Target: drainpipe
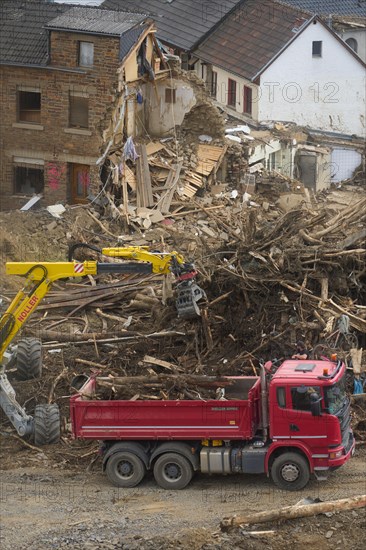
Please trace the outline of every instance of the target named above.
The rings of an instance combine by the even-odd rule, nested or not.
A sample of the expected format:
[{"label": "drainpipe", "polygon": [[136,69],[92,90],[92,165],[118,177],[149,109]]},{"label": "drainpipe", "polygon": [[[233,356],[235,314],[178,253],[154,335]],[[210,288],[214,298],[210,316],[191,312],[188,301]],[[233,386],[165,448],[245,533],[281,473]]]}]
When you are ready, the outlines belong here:
[{"label": "drainpipe", "polygon": [[266,373],[263,365],[261,365],[260,377],[261,385],[261,399],[262,419],[263,441],[266,442],[268,438],[268,395],[267,388]]}]

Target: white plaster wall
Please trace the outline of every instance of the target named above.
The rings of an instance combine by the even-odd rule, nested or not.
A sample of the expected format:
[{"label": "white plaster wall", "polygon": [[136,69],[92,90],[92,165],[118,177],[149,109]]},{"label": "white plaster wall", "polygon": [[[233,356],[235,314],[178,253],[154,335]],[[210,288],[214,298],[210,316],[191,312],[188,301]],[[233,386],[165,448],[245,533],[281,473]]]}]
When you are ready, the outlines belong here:
[{"label": "white plaster wall", "polygon": [[[312,24],[276,59],[261,76],[261,92],[258,116],[260,121],[273,120],[294,122],[299,125],[319,130],[365,136],[365,70],[361,63],[339,43],[340,42],[318,22],[316,25]],[[322,57],[312,57],[312,41],[323,41]]]},{"label": "white plaster wall", "polygon": [[[147,94],[145,105],[145,125],[147,130],[153,135],[157,135],[161,136],[167,134],[176,126],[181,125],[186,114],[195,106],[196,102],[195,94],[193,88],[186,82],[182,80],[172,80],[168,79],[163,82],[157,82],[157,90],[151,82],[145,89],[145,94]],[[176,103],[165,103],[165,88],[176,88]]]}]

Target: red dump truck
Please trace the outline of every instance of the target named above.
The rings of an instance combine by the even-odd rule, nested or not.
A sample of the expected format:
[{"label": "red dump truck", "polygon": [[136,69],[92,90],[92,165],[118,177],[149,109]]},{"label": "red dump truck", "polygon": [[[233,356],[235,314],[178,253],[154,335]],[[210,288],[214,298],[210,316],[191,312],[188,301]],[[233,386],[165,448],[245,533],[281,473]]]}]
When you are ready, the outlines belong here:
[{"label": "red dump truck", "polygon": [[71,398],[71,419],[74,438],[102,441],[103,468],[112,484],[122,487],[134,487],[140,483],[147,471],[152,470],[157,484],[166,489],[182,489],[190,482],[195,471],[211,474],[266,473],[281,489],[298,490],[304,488],[312,473],[320,480],[326,479],[329,472],[343,465],[354,454],[355,443],[350,425],[350,402],[346,395],[345,366],[341,361],[286,360],[277,369],[269,362],[262,366],[260,377],[227,377],[220,399],[200,400],[161,400],[155,401],[97,400],[97,380],[93,377],[89,378],[75,396]]}]

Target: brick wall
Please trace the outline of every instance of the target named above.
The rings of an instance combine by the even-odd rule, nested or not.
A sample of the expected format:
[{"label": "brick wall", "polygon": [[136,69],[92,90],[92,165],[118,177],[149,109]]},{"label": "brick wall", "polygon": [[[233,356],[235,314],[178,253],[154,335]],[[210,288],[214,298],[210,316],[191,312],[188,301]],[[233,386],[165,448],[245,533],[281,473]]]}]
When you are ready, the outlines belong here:
[{"label": "brick wall", "polygon": [[[39,68],[7,66],[0,66],[1,107],[0,146],[1,151],[0,182],[0,209],[16,208],[25,203],[26,199],[14,193],[14,159],[38,159],[43,161],[45,183],[43,204],[49,204],[69,200],[69,183],[71,163],[84,164],[91,166],[91,184],[95,191],[99,185],[95,161],[100,155],[102,144],[102,132],[105,128],[114,100],[114,95],[117,79],[119,48],[119,38],[100,37],[52,31],[51,36],[51,64],[47,67]],[[20,86],[24,89],[39,90],[41,94],[41,115],[40,124],[18,123],[17,118],[17,90]],[[70,92],[88,98],[89,108],[88,129],[69,128],[69,100]],[[89,69],[82,69],[77,66],[78,56],[78,44],[80,40],[94,42],[94,67]]]}]

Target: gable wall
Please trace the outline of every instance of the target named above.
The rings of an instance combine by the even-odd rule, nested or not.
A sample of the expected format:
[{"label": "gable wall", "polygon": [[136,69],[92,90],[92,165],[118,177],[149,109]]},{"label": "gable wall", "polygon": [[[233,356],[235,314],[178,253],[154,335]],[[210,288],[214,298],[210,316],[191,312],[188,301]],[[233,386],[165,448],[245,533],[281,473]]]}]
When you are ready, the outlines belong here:
[{"label": "gable wall", "polygon": [[[309,26],[268,68],[261,76],[261,95],[258,116],[260,121],[272,120],[291,121],[300,125],[320,130],[361,136],[365,136],[365,69],[339,42],[336,38],[318,23]],[[322,57],[312,57],[312,41],[323,41]]]}]

